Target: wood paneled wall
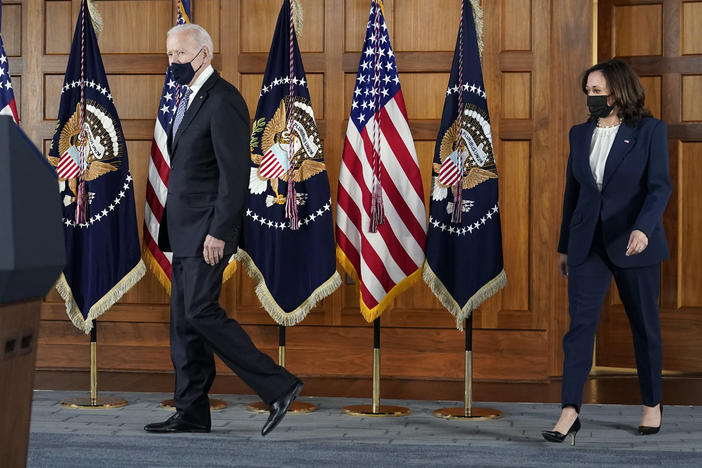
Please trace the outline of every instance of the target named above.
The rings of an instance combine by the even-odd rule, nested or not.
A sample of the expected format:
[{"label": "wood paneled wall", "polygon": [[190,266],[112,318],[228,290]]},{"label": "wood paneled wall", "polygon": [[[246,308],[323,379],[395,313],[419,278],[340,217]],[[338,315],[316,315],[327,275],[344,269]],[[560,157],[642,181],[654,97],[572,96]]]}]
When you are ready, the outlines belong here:
[{"label": "wood paneled wall", "polygon": [[[584,99],[578,88],[578,74],[592,63],[593,0],[483,0],[485,28],[483,66],[500,178],[505,265],[508,286],[474,313],[474,374],[477,379],[512,380],[544,380],[561,373],[560,341],[567,325],[566,282],[558,276],[555,264],[569,127],[587,117]],[[96,2],[106,21],[100,44],[114,99],[123,124],[136,188],[137,212],[141,223],[150,144],[165,67],[165,33],[175,18],[174,0],[106,0]],[[460,0],[385,0],[384,5],[428,199],[434,142],[439,126],[459,20]],[[3,35],[8,51],[23,127],[39,147],[47,148],[55,126],[61,82],[80,1],[76,0],[4,0]],[[326,160],[334,199],[351,95],[368,14],[370,0],[302,0],[305,26],[300,44],[313,103],[324,142]],[[386,379],[460,381],[463,377],[463,334],[456,331],[454,319],[440,306],[423,282],[399,297],[382,318],[383,338],[382,374]],[[288,367],[304,376],[367,378],[371,373],[372,328],[364,322],[358,310],[357,287],[348,277],[341,288],[314,310],[302,324],[288,331]],[[193,0],[193,19],[211,32],[215,46],[215,67],[242,91],[253,117],[275,22],[282,0]],[[100,319],[100,371],[171,372],[168,344],[168,297],[150,274]],[[42,369],[87,369],[89,356],[87,338],[72,326],[56,293],[51,293],[43,305],[38,367]],[[278,330],[260,307],[248,276],[239,272],[225,286],[221,301],[231,315],[244,324],[257,344],[275,356]],[[699,145],[685,143],[683,161],[697,169],[692,155],[701,153]],[[700,87],[699,76],[689,76],[684,87],[689,93]],[[699,303],[699,292],[680,296],[685,303]],[[685,116],[694,119],[699,108],[688,107]],[[643,47],[636,40],[616,47]],[[686,50],[695,51],[699,44],[685,43]],[[686,26],[698,32],[699,22]],[[648,10],[636,10],[647,19]],[[220,373],[230,373],[219,363]],[[681,275],[680,283],[692,280]]]},{"label": "wood paneled wall", "polygon": [[[660,315],[663,340],[663,369],[702,373],[702,275],[698,266],[702,255],[702,219],[699,214],[702,203],[702,195],[697,184],[702,173],[702,1],[674,0],[599,0],[599,31],[598,58],[603,61],[616,56],[627,62],[641,76],[646,92],[646,102],[655,117],[663,119],[668,125],[670,168],[674,191],[663,219],[672,258],[661,266],[661,304]],[[633,347],[626,317],[614,287],[607,305],[604,309],[599,333],[596,359],[598,364],[615,367],[634,367]]]}]

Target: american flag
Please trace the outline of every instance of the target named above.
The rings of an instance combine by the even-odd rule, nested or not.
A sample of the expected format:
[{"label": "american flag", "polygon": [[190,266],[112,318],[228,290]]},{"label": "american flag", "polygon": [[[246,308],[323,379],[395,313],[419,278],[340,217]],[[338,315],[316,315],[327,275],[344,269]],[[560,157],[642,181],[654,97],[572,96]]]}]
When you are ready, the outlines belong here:
[{"label": "american flag", "polygon": [[[170,168],[170,158],[167,147],[167,140],[173,121],[181,87],[176,83],[168,68],[166,75],[159,107],[152,143],[146,191],[146,198],[144,218],[143,245],[143,256],[147,265],[166,290],[170,294],[172,253],[161,251],[157,243],[163,212],[167,197]],[[191,0],[177,0],[177,24],[190,23],[191,14]],[[233,274],[236,264],[230,258],[230,263],[224,273],[224,279],[228,278]]]},{"label": "american flag", "polygon": [[[425,255],[426,231],[426,217],[421,176],[412,136],[409,127],[394,56],[382,10],[382,2],[373,1],[354,91],[339,178],[337,217],[337,256],[344,269],[360,282],[360,310],[368,322],[380,316],[396,296],[420,278]],[[374,226],[371,214],[378,214],[379,225]]]},{"label": "american flag", "polygon": [[[5,52],[1,34],[0,35],[0,115],[11,115],[17,124],[19,120],[9,71],[8,60]],[[2,23],[2,11],[1,0],[0,3],[0,27]]]}]

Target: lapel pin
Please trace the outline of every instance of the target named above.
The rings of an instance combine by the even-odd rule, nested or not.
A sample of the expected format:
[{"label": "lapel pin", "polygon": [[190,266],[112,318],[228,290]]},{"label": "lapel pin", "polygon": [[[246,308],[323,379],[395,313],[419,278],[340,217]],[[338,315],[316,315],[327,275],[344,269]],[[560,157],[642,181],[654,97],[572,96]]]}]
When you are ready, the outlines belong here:
[{"label": "lapel pin", "polygon": [[624,143],[629,144],[630,142],[630,140],[626,140],[625,138]]}]

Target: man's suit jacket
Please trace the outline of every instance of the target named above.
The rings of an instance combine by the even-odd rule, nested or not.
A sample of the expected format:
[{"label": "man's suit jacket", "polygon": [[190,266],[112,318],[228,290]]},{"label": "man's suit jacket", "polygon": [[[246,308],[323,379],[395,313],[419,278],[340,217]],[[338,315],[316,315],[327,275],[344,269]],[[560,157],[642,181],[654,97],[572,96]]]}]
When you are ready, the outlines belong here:
[{"label": "man's suit jacket", "polygon": [[[570,153],[567,168],[562,220],[558,252],[567,254],[569,265],[578,265],[584,262],[590,250],[598,220],[600,220],[607,254],[614,264],[623,268],[648,266],[665,260],[670,256],[662,222],[662,216],[671,192],[668,163],[667,130],[665,123],[653,118],[643,118],[635,128],[622,123],[617,133],[606,162],[601,193],[598,189],[591,170],[589,159],[592,136],[596,125],[595,120],[571,127],[570,136]],[[648,238],[648,246],[642,253],[626,257],[625,253],[630,235],[633,230],[641,230]]]},{"label": "man's suit jacket", "polygon": [[225,242],[225,254],[230,255],[236,251],[242,224],[242,217],[248,193],[249,165],[249,113],[244,100],[237,89],[214,72],[205,82],[186,111],[176,134],[169,137],[168,145],[171,162],[167,201],[161,223],[158,242],[160,248],[182,257],[202,256],[204,240],[208,234]]}]

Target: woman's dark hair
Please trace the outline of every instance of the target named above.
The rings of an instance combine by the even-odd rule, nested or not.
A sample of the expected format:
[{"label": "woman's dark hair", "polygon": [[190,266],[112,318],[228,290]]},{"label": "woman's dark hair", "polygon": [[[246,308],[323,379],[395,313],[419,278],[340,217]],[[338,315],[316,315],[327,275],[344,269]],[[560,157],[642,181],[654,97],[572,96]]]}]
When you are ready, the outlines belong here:
[{"label": "woman's dark hair", "polygon": [[[636,73],[624,62],[618,59],[613,59],[608,61],[599,63],[588,69],[583,73],[581,83],[582,91],[587,94],[586,87],[587,81],[590,74],[595,71],[599,71],[603,74],[609,88],[610,92],[614,99],[614,105],[619,107],[619,111],[618,116],[623,119],[626,124],[633,127],[637,126],[642,118],[651,116],[651,112],[644,106],[645,96],[645,91]],[[590,121],[596,118],[590,115]]]}]

